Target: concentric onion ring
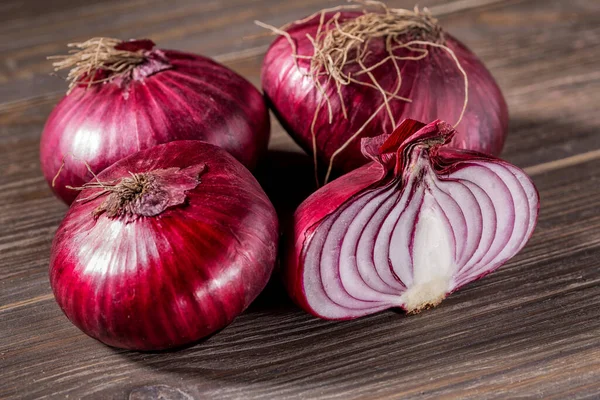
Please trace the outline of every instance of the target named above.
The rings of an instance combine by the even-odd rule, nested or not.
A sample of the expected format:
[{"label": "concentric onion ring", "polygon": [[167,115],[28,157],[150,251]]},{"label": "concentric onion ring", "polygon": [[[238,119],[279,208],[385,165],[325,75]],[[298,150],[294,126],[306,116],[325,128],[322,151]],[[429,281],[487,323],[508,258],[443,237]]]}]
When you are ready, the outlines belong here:
[{"label": "concentric onion ring", "polygon": [[[358,176],[373,175],[373,165],[368,165],[325,186],[312,196],[297,211],[295,220],[304,226],[296,228],[295,247],[288,262],[286,274],[292,295],[300,305],[315,315],[329,319],[346,319],[359,317],[392,307],[400,307],[409,312],[417,312],[439,303],[449,294],[462,286],[495,270],[518,252],[526,243],[536,225],[539,203],[536,187],[522,170],[506,162],[482,154],[440,147],[441,143],[448,141],[454,132],[447,124],[437,121],[426,126],[407,119],[391,136],[387,134],[378,154],[369,154],[386,170],[369,184]],[[328,197],[335,197],[331,211],[317,221],[310,221],[311,209],[328,201]],[[345,201],[337,201],[345,188],[347,195]],[[363,149],[373,148],[372,143],[364,143]]]}]

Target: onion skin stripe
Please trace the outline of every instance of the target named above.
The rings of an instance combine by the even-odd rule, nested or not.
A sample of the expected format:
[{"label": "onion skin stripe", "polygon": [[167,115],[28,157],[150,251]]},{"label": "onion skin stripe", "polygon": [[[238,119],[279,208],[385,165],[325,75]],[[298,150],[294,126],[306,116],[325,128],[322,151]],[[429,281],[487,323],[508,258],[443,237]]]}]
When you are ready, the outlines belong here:
[{"label": "onion skin stripe", "polygon": [[[137,151],[176,140],[201,140],[224,148],[247,167],[252,169],[266,152],[270,133],[270,121],[267,108],[262,95],[252,84],[228,68],[202,56],[170,50],[152,50],[152,54],[160,53],[168,59],[171,68],[160,70],[141,79],[115,80],[96,85],[75,85],[70,93],[62,98],[49,116],[42,134],[40,148],[40,162],[44,176],[54,193],[67,204],[72,204],[77,194],[65,186],[80,187],[92,178],[85,163],[97,174],[115,162]],[[61,174],[56,175],[62,165]]]},{"label": "onion skin stripe", "polygon": [[[283,126],[299,145],[309,154],[313,155],[311,124],[306,121],[318,112],[314,133],[316,137],[318,158],[321,165],[325,165],[331,160],[332,154],[344,144],[374,112],[382,102],[382,96],[374,90],[353,83],[342,86],[342,97],[338,96],[334,84],[326,85],[324,91],[334,110],[342,110],[342,103],[348,111],[348,119],[343,118],[341,113],[330,123],[326,107],[318,108],[323,96],[311,81],[310,74],[311,60],[294,57],[294,49],[285,37],[279,36],[270,46],[265,56],[261,73],[261,82],[264,91]],[[397,61],[403,79],[398,95],[412,99],[411,103],[394,99],[389,102],[396,123],[408,117],[427,122],[439,117],[454,124],[457,120],[464,98],[464,80],[448,52],[429,47],[429,56],[419,61]],[[465,147],[494,154],[500,154],[508,129],[508,109],[499,87],[483,64],[466,46],[448,34],[444,33],[445,44],[455,53],[469,78],[469,100],[465,115],[458,127],[460,131],[452,142],[454,146]],[[315,54],[315,49],[307,35],[314,38],[319,28],[319,14],[316,17],[289,25],[285,29],[297,46],[297,55],[309,57]],[[334,159],[334,169],[348,172],[368,162],[361,154],[359,138]],[[374,70],[373,74],[387,92],[394,92],[398,81],[396,68],[390,60]],[[360,137],[374,137],[384,132],[391,132],[394,127],[385,109],[364,130]],[[375,63],[387,56],[384,39],[377,37],[368,43]],[[362,14],[351,10],[339,10],[340,23],[354,19]],[[398,36],[401,42],[406,43],[411,39],[411,34]],[[335,12],[324,13],[326,20],[330,19]],[[398,51],[397,55],[407,55],[402,51]],[[333,24],[326,30],[336,28]],[[370,81],[364,73],[365,81]]]},{"label": "onion skin stripe", "polygon": [[[101,188],[86,188],[79,195],[92,200],[73,203],[57,232],[53,243],[50,265],[50,281],[56,300],[67,317],[86,334],[110,346],[145,351],[175,348],[192,343],[223,328],[248,307],[267,284],[277,257],[278,225],[276,212],[266,195],[250,172],[224,150],[201,141],[175,141],[136,153],[116,163],[98,175],[100,182],[114,182],[136,174],[173,173],[173,184],[179,188],[187,184],[182,171],[193,170],[187,178],[193,183],[180,192],[167,185],[161,186],[159,193],[169,189],[168,199],[183,197],[156,215],[141,215],[137,218],[111,217],[104,213],[94,216],[94,211],[104,203],[106,196],[93,197]],[[138,201],[143,202],[149,194],[145,193]]]}]

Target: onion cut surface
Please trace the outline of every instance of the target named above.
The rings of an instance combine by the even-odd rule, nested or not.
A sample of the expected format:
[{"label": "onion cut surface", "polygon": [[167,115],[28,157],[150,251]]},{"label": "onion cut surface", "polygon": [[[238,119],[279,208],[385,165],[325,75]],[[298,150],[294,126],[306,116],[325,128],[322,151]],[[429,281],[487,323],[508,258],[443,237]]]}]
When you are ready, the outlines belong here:
[{"label": "onion cut surface", "polygon": [[478,153],[441,146],[452,139],[455,130],[444,122],[436,121],[426,125],[413,120],[406,120],[391,134],[363,140],[363,153],[374,161],[326,185],[309,197],[295,212],[294,241],[289,243],[285,274],[286,284],[293,299],[308,312],[325,319],[352,319],[390,308],[399,307],[409,312],[417,312],[440,303],[446,296],[464,285],[492,272],[512,257],[526,244],[534,229],[537,220],[539,201],[537,191],[529,177],[520,169],[504,161]]},{"label": "onion cut surface", "polygon": [[[177,141],[136,153],[116,163],[98,175],[97,181],[88,184],[71,207],[57,231],[52,248],[50,266],[50,281],[56,300],[69,319],[85,333],[111,346],[140,350],[159,350],[188,344],[217,331],[227,325],[249,305],[266,285],[275,263],[278,237],[278,221],[274,208],[252,174],[225,151],[215,146],[198,141]],[[140,190],[132,194],[126,187]]]}]

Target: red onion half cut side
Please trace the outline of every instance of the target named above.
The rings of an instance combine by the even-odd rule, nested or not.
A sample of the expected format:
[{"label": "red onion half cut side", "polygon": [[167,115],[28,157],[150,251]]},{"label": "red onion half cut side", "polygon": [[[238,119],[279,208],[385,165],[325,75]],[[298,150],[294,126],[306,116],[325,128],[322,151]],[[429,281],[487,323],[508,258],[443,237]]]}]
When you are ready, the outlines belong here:
[{"label": "red onion half cut side", "polygon": [[285,275],[287,287],[293,299],[303,308],[316,316],[327,319],[352,319],[390,308],[400,307],[408,312],[415,313],[438,304],[448,295],[462,286],[492,272],[512,257],[524,246],[534,230],[538,214],[539,200],[536,189],[529,177],[520,169],[504,161],[475,152],[442,147],[454,134],[454,129],[444,122],[436,121],[426,125],[413,120],[405,120],[393,133],[362,140],[363,153],[374,161],[324,186],[305,201],[295,213],[294,241],[289,243]]}]

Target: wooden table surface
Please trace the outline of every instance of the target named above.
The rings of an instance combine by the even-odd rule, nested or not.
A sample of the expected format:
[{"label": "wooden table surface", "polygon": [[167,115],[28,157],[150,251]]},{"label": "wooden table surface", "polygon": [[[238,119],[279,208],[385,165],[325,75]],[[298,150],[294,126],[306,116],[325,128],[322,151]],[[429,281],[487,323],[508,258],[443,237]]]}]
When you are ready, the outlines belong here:
[{"label": "wooden table surface", "polygon": [[[348,322],[319,321],[294,307],[275,279],[254,304],[229,327],[207,340],[177,352],[141,353],[112,349],[84,335],[67,320],[53,300],[47,274],[50,242],[67,207],[52,196],[38,168],[39,136],[46,118],[67,87],[64,81],[52,75],[46,56],[64,53],[66,42],[81,41],[93,36],[150,37],[164,48],[174,48],[210,55],[259,85],[259,70],[270,36],[255,37],[263,31],[252,23],[256,18],[276,26],[339,2],[319,0],[168,0],[2,0],[0,8],[0,398],[26,398],[171,399],[378,398],[475,398],[600,398],[600,42],[600,0],[427,0],[418,3],[431,9],[447,30],[464,42],[482,58],[500,83],[511,110],[510,134],[502,157],[529,171],[541,194],[541,212],[536,232],[524,250],[500,270],[452,295],[438,307],[414,317],[391,311]],[[310,161],[274,121],[270,156],[261,169],[261,181],[284,216],[305,193],[301,183],[311,179]],[[390,6],[413,7],[413,1],[390,1]]]}]

